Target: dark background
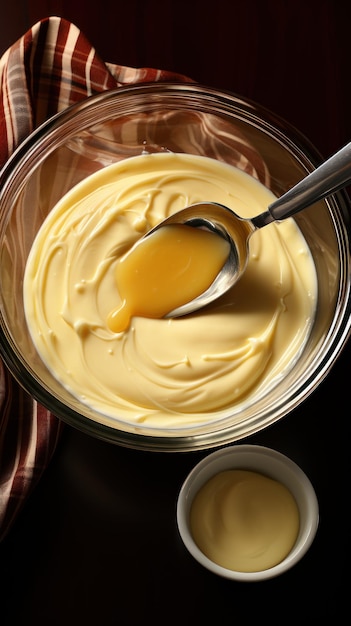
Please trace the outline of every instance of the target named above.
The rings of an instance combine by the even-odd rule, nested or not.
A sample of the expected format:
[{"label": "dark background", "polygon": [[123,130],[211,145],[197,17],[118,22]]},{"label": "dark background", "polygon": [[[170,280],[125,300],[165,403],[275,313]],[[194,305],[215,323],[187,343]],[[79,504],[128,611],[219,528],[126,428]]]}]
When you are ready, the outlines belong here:
[{"label": "dark background", "polygon": [[[244,441],[275,447],[301,465],[315,487],[320,506],[320,525],[315,541],[305,558],[285,575],[271,581],[251,584],[233,583],[210,574],[193,560],[179,540],[175,520],[176,495],[186,474],[205,453],[190,453],[179,455],[140,452],[115,447],[67,428],[50,467],[0,548],[0,624],[7,626],[15,623],[42,626],[115,626],[193,624],[253,624],[263,620],[271,624],[315,623],[341,624],[350,612],[346,579],[349,561],[350,525],[347,510],[349,495],[349,404],[347,390],[351,355],[349,344],[322,385],[301,407],[275,425]],[[136,0],[87,2],[83,0],[51,1],[8,1],[1,7],[0,54],[39,19],[56,13],[72,21],[84,32],[104,60],[128,66],[162,68],[185,74],[202,83],[235,92],[271,109],[303,132],[325,158],[350,140],[350,4],[333,0],[214,0],[212,5],[199,0]]]},{"label": "dark background", "polygon": [[99,0],[93,3],[82,0],[11,0],[2,3],[0,19],[0,54],[38,20],[49,15],[60,15],[75,23],[85,34],[104,60],[127,66],[163,68],[185,74],[206,85],[227,89],[252,99],[281,115],[305,134],[326,157],[333,151],[337,150],[350,135],[351,127],[348,91],[350,84],[350,3],[337,0],[215,0],[210,4],[201,0]]}]

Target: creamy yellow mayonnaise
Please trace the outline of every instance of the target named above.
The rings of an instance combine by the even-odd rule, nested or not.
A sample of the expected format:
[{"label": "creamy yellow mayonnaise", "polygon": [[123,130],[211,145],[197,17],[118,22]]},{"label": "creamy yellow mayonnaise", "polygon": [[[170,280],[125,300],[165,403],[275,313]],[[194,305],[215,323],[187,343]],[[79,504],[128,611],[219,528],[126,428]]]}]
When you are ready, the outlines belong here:
[{"label": "creamy yellow mayonnaise", "polygon": [[219,565],[228,569],[244,572],[262,571],[278,564],[287,556],[295,544],[299,530],[299,512],[297,504],[291,492],[281,483],[257,472],[245,470],[227,470],[217,474],[204,484],[195,497],[190,510],[190,529],[196,544],[207,557]]},{"label": "creamy yellow mayonnaise", "polygon": [[154,319],[134,315],[126,331],[113,333],[107,322],[109,316],[121,303],[116,280],[116,267],[120,259],[141,236],[167,216],[190,204],[206,200],[222,203],[246,218],[263,212],[275,198],[269,189],[240,170],[210,158],[182,154],[160,153],[137,156],[112,165],[90,176],[66,194],[48,215],[36,237],[28,259],[24,280],[24,300],[27,323],[38,353],[51,371],[81,402],[94,408],[101,414],[101,422],[111,424],[117,418],[139,425],[175,427],[213,420],[231,407],[252,399],[274,384],[291,368],[307,338],[314,315],[317,293],[315,269],[308,247],[293,219],[271,224],[254,233],[250,241],[250,259],[244,276],[227,294],[207,308],[187,317],[172,319]]}]

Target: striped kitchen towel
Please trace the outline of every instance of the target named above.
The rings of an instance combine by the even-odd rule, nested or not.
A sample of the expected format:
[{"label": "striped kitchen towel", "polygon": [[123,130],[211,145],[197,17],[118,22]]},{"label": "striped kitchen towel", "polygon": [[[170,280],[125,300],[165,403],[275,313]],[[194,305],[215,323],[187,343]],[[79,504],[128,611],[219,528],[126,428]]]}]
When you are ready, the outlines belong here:
[{"label": "striped kitchen towel", "polygon": [[[82,32],[73,24],[59,17],[49,17],[37,23],[6,51],[0,59],[0,166],[1,168],[17,146],[40,124],[56,113],[77,102],[101,91],[129,84],[154,81],[188,81],[186,77],[166,71],[146,68],[136,69],[103,62]],[[5,537],[32,490],[38,482],[54,453],[62,430],[62,423],[46,409],[31,398],[18,384],[0,361],[0,541]]]}]

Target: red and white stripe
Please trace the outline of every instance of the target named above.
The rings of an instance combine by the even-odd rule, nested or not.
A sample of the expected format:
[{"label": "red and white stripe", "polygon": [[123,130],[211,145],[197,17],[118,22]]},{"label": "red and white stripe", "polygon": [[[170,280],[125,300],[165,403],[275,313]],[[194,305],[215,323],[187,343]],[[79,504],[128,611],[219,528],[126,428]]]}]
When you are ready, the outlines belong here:
[{"label": "red and white stripe", "polygon": [[[176,74],[160,70],[127,68],[122,66],[104,63],[89,42],[76,26],[61,18],[51,17],[36,24],[6,51],[0,60],[0,168],[15,149],[35,128],[55,113],[91,95],[126,84],[150,81],[188,80]],[[45,470],[56,448],[62,428],[61,422],[42,406],[36,403],[15,381],[0,361],[0,540],[6,535],[28,497]]]}]

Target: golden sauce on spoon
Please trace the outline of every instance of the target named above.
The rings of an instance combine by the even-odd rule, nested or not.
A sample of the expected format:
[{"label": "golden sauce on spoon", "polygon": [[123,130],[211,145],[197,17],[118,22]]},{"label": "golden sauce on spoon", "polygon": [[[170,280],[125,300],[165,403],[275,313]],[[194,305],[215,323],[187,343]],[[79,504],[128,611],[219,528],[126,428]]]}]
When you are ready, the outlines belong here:
[{"label": "golden sauce on spoon", "polygon": [[216,233],[183,224],[169,224],[159,229],[144,239],[121,258],[117,264],[115,277],[122,303],[109,314],[107,322],[109,328],[114,332],[122,332],[129,328],[131,317],[136,316],[155,318],[161,318],[174,309],[188,302],[203,293],[212,283],[228,258],[230,250],[229,242]]}]

